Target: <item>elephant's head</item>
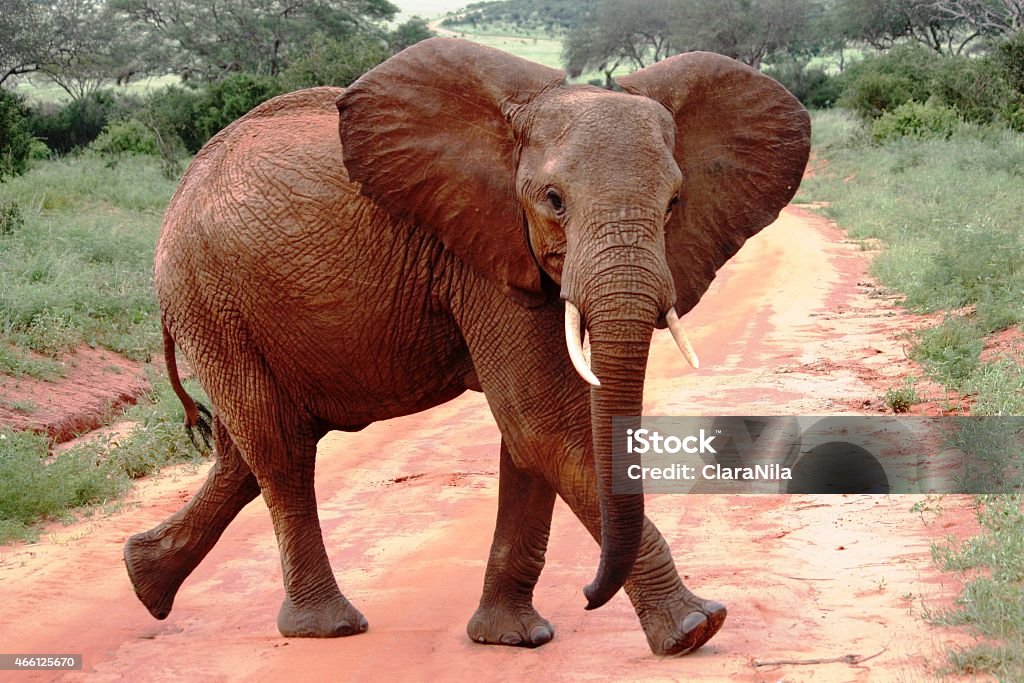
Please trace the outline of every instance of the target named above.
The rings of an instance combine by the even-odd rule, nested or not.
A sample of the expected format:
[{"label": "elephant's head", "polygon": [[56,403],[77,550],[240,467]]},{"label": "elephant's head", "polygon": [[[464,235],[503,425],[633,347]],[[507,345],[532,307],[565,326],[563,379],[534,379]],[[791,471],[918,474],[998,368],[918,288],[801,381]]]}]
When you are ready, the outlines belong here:
[{"label": "elephant's head", "polygon": [[[601,512],[601,561],[595,581],[585,589],[591,609],[604,603],[622,586],[636,558],[643,521],[643,496],[613,494],[611,416],[638,416],[642,408],[643,380],[653,327],[669,324],[682,348],[687,349],[676,319],[696,304],[720,268],[751,235],[772,222],[797,189],[809,152],[809,118],[798,102],[780,84],[731,59],[708,53],[681,54],[618,80],[625,93],[565,84],[564,73],[462,40],[437,38],[415,45],[367,73],[339,98],[340,129],[349,177],[362,184],[362,191],[397,217],[429,228],[455,254],[524,305],[539,305],[558,296],[565,300],[567,341],[575,366],[591,384],[591,415]],[[578,348],[584,328],[591,335],[592,371],[586,367]]]}]

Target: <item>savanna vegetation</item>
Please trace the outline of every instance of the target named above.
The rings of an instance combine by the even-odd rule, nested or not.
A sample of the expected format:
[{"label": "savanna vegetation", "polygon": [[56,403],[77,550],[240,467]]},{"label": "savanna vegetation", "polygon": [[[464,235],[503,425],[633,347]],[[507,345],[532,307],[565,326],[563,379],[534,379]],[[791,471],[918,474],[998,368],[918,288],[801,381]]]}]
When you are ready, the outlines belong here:
[{"label": "savanna vegetation", "polygon": [[[710,50],[731,56],[775,76],[812,110],[815,172],[802,186],[798,201],[813,202],[867,247],[882,249],[871,265],[875,277],[914,311],[936,313],[940,323],[908,336],[908,354],[945,390],[951,408],[967,396],[974,415],[1024,415],[1024,350],[1018,345],[984,353],[995,337],[1024,324],[1024,7],[1011,0],[701,0],[505,0],[472,4],[443,22],[443,28],[566,70],[575,78],[612,88],[614,77],[686,50]],[[284,7],[274,0],[97,1],[0,0],[0,374],[59,379],[62,357],[81,344],[98,345],[143,361],[159,353],[159,328],[150,282],[151,258],[163,209],[187,160],[216,132],[256,104],[281,92],[310,85],[345,85],[389,55],[431,34],[422,18],[389,26],[397,9],[386,0],[299,0]],[[195,457],[179,426],[181,410],[161,379],[154,380],[156,402],[132,413],[139,426],[127,438],[85,445],[55,456],[43,436],[0,430],[0,540],[31,537],[40,519],[60,517],[75,506],[113,500],[136,477],[169,460]],[[1024,612],[1020,597],[1022,543],[1021,498],[991,495],[978,500],[981,536],[935,548],[936,562],[969,578],[967,592],[952,610],[928,615],[936,621],[971,626],[984,644],[951,653],[951,670],[1023,679]],[[887,392],[885,400],[895,410],[907,410],[926,393],[910,378]],[[141,92],[131,84],[155,76],[166,86]]]}]

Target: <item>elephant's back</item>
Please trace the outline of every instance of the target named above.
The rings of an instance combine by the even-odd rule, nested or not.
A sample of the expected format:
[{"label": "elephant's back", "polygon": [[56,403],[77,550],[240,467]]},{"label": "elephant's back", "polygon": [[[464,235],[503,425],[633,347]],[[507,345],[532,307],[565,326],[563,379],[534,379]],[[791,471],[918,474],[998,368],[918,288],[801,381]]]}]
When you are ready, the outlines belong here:
[{"label": "elephant's back", "polygon": [[337,129],[338,115],[334,102],[343,89],[322,87],[285,94],[261,104],[214,136],[193,159],[166,210],[155,263],[158,286],[162,271],[176,270],[175,278],[187,275],[183,270],[270,263],[285,248],[312,244],[328,230],[327,219],[333,215],[334,226],[345,219],[334,211],[347,212],[364,200],[355,198],[359,190],[348,179]]}]

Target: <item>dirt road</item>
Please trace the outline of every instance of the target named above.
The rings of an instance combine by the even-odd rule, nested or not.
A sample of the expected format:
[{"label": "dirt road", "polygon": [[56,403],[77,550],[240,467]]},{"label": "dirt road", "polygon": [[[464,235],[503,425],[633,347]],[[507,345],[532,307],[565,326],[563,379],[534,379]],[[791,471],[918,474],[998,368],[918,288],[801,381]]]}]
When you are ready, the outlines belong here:
[{"label": "dirt road", "polygon": [[[478,646],[463,631],[478,598],[496,508],[498,435],[481,395],[467,395],[436,410],[371,427],[357,434],[331,434],[321,443],[317,490],[325,537],[339,584],[371,622],[368,634],[341,640],[283,639],[274,626],[282,595],[280,565],[268,514],[261,499],[247,507],[179,593],[169,619],[155,622],[134,597],[120,557],[126,536],[150,528],[179,507],[198,487],[205,473],[180,469],[147,482],[121,510],[67,527],[54,526],[38,545],[0,547],[0,653],[82,653],[89,680],[489,680],[594,679],[800,681],[931,680],[944,659],[943,648],[966,636],[925,623],[920,612],[949,604],[960,588],[954,576],[938,573],[929,559],[929,541],[974,531],[966,501],[947,496],[938,515],[910,511],[917,498],[893,496],[650,496],[647,511],[668,539],[686,582],[700,594],[727,603],[730,614],[720,634],[697,653],[677,660],[652,657],[629,603],[621,594],[603,609],[585,613],[581,588],[592,576],[599,550],[561,502],[556,509],[548,560],[535,596],[537,607],[556,627],[555,641],[537,650]],[[689,369],[665,332],[656,332],[648,375],[647,414],[785,414],[874,412],[885,388],[908,369],[899,336],[913,321],[900,314],[866,281],[864,255],[833,227],[792,207],[729,263],[698,308],[683,320],[703,363],[699,372]],[[62,677],[19,673],[17,679]],[[851,665],[846,655],[872,658]]]}]

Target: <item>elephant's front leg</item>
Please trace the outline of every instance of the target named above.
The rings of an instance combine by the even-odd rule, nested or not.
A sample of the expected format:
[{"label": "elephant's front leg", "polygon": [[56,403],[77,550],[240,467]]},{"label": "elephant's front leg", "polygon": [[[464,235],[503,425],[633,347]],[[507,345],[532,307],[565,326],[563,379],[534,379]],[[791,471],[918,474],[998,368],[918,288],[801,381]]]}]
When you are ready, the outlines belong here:
[{"label": "elephant's front leg", "polygon": [[[652,522],[645,518],[640,553],[624,588],[636,611],[652,651],[659,655],[682,655],[697,649],[717,633],[726,618],[726,608],[722,603],[697,597],[683,585],[666,542]],[[600,543],[600,513],[597,499],[594,495],[595,475],[592,467],[582,466],[575,477],[561,477],[557,480],[566,486],[559,486],[558,492],[596,540]]]},{"label": "elephant's front leg", "polygon": [[504,440],[501,444],[498,509],[496,527],[486,571],[480,605],[466,627],[468,635],[474,642],[533,647],[549,642],[555,634],[552,625],[537,613],[532,604],[533,592],[543,565],[549,534],[555,494],[547,482],[517,467]]}]

